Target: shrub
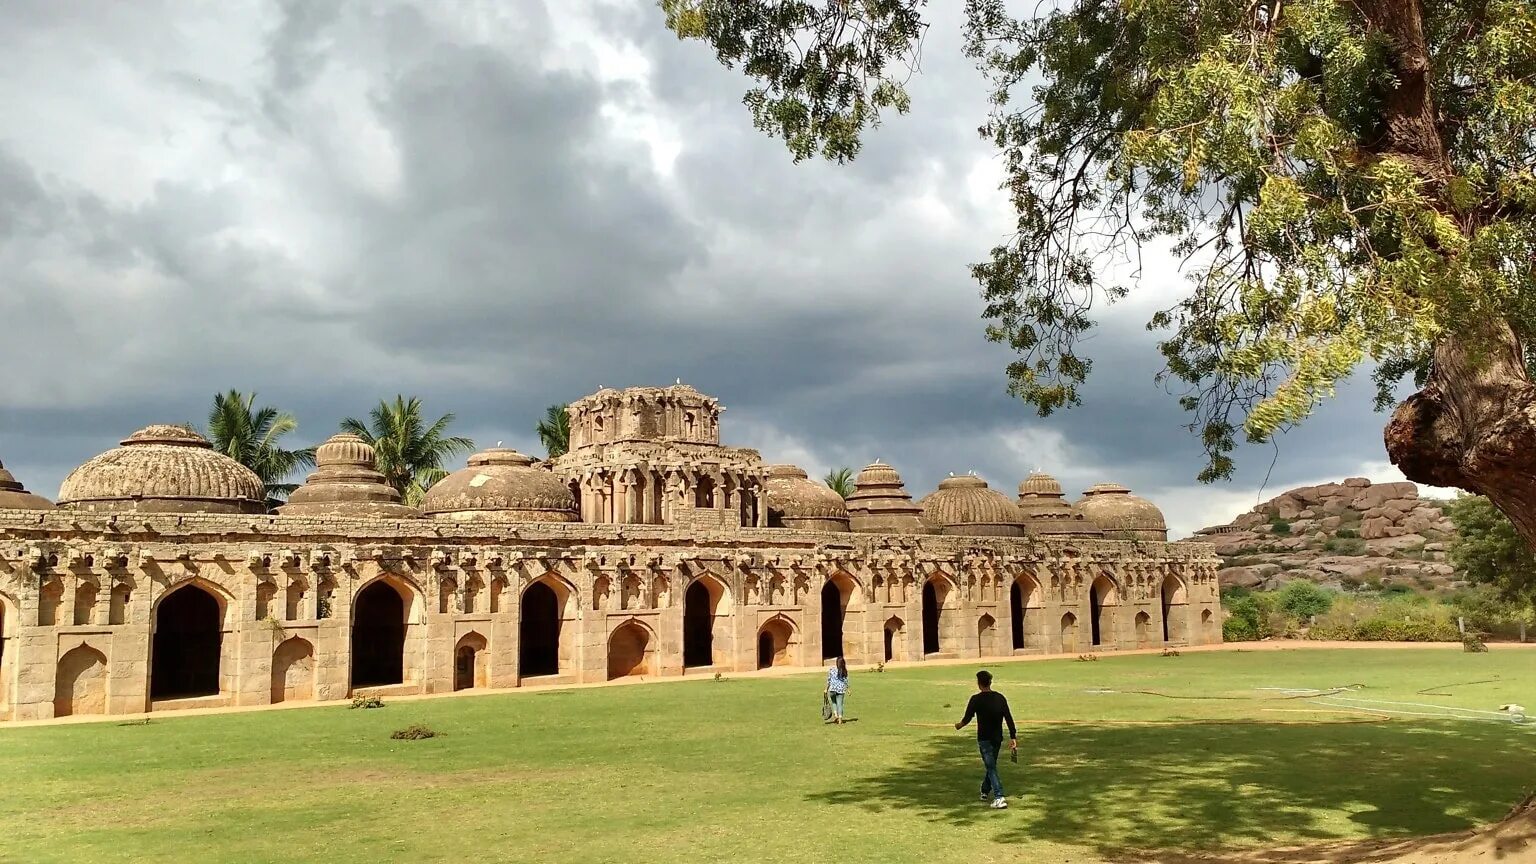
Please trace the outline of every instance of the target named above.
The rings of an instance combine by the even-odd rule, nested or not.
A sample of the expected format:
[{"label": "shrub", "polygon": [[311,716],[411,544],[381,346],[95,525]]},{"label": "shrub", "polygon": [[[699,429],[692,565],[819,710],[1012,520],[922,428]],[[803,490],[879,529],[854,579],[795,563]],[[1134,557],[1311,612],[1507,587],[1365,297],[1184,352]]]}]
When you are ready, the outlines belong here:
[{"label": "shrub", "polygon": [[1365,541],[1355,537],[1342,537],[1337,535],[1324,542],[1325,551],[1344,556],[1357,556],[1366,555],[1368,548]]},{"label": "shrub", "polygon": [[1282,518],[1276,517],[1270,521],[1271,533],[1277,535],[1289,535],[1291,532],[1291,522]]},{"label": "shrub", "polygon": [[1488,648],[1479,635],[1470,632],[1462,636],[1462,642],[1465,652],[1470,653],[1486,653]]},{"label": "shrub", "polygon": [[1342,589],[1348,592],[1358,591],[1364,584],[1360,578],[1346,574],[1339,579]]},{"label": "shrub", "polygon": [[386,707],[381,697],[376,696],[354,696],[350,707],[353,709],[372,709]]},{"label": "shrub", "polygon": [[1359,539],[1358,531],[1350,528],[1346,528],[1340,527],[1334,533],[1334,537],[1341,539]]},{"label": "shrub", "polygon": [[393,732],[390,737],[395,740],[418,740],[436,737],[438,733],[423,724],[412,724],[407,727]]},{"label": "shrub", "polygon": [[1387,598],[1381,599],[1350,597],[1339,597],[1329,612],[1322,616],[1308,634],[1311,639],[1357,641],[1459,641],[1460,637],[1449,608],[1445,605],[1428,603],[1428,598],[1414,596],[1397,599]]},{"label": "shrub", "polygon": [[1272,595],[1248,592],[1240,596],[1232,597],[1226,605],[1229,614],[1223,624],[1224,638],[1230,641],[1253,641],[1269,637],[1273,632],[1271,617],[1274,610]]},{"label": "shrub", "polygon": [[1289,582],[1278,592],[1277,603],[1279,609],[1298,622],[1307,620],[1314,616],[1324,614],[1332,607],[1334,594],[1310,582],[1298,580]]}]

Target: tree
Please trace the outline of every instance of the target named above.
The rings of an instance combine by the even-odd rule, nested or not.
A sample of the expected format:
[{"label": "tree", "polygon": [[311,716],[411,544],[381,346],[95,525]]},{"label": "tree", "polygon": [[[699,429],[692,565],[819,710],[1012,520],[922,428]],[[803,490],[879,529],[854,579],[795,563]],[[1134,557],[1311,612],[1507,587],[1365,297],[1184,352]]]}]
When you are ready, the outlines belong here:
[{"label": "tree", "polygon": [[543,419],[538,422],[536,431],[548,454],[550,460],[569,452],[570,431],[568,407],[562,403],[548,406]]},{"label": "tree", "polygon": [[[1260,442],[1303,420],[1355,367],[1373,363],[1378,409],[1391,407],[1395,385],[1410,374],[1419,390],[1395,409],[1384,435],[1388,455],[1410,480],[1486,493],[1525,538],[1536,539],[1536,387],[1526,369],[1525,345],[1536,339],[1536,133],[1536,5],[1524,0],[1199,0],[1067,0],[1036,18],[1014,19],[1001,0],[966,0],[966,51],[988,79],[993,112],[979,131],[1000,150],[1016,221],[1013,234],[971,269],[986,301],[987,335],[1022,355],[1007,368],[1010,390],[1045,414],[1077,405],[1092,361],[1079,350],[1096,302],[1113,302],[1141,285],[1113,264],[1167,245],[1190,280],[1183,298],[1148,323],[1163,332],[1164,380],[1177,382],[1207,456],[1202,481],[1230,477],[1238,436]],[[796,161],[815,154],[846,162],[884,111],[907,112],[904,76],[916,68],[926,0],[661,0],[667,23],[680,37],[706,40],[727,67],[739,62],[758,84],[745,99],[759,127],[785,140]]]},{"label": "tree", "polygon": [[1456,535],[1449,548],[1450,563],[1470,581],[1494,586],[1505,599],[1530,604],[1536,601],[1536,557],[1507,517],[1484,496],[1460,496],[1449,505],[1448,514],[1456,528]]},{"label": "tree", "polygon": [[829,472],[825,479],[825,483],[835,492],[846,500],[855,490],[853,481],[854,473],[851,468],[844,466]]},{"label": "tree", "polygon": [[280,447],[280,439],[297,429],[296,419],[290,414],[269,406],[254,408],[256,393],[247,395],[233,389],[225,393],[214,394],[205,435],[217,451],[231,457],[257,474],[265,486],[265,494],[269,500],[284,500],[298,485],[287,481],[294,473],[313,466],[315,462],[315,448],[290,450]]},{"label": "tree", "polygon": [[358,435],[374,448],[377,469],[384,474],[388,483],[400,492],[407,505],[418,506],[426,490],[447,474],[442,465],[452,457],[473,450],[473,441],[463,437],[449,437],[444,434],[454,418],[453,413],[445,414],[429,426],[424,423],[420,399],[397,396],[393,402],[384,399],[371,411],[369,424],[350,417],[341,420],[341,431]]}]

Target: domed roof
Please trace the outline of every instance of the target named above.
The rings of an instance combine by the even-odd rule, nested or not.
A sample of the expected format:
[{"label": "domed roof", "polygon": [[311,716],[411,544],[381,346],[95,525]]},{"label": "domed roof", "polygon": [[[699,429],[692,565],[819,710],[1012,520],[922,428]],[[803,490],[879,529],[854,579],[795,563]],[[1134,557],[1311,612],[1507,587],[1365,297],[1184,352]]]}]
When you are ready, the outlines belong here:
[{"label": "domed roof", "polygon": [[120,447],[92,458],[67,476],[59,493],[59,506],[81,510],[108,511],[254,513],[266,512],[264,483],[253,471],[226,455],[214,451],[211,444],[198,433],[184,426],[151,425],[122,440]]},{"label": "domed roof", "polygon": [[1058,536],[1099,537],[1103,535],[1101,529],[1065,500],[1061,485],[1055,478],[1047,474],[1035,472],[1020,483],[1017,506],[1024,518],[1026,531],[1037,536]]},{"label": "domed roof", "polygon": [[353,517],[410,518],[420,517],[419,510],[402,505],[400,493],[386,483],[383,475],[376,471],[375,449],[359,436],[349,433],[341,433],[331,437],[316,449],[316,469],[277,511],[283,515],[331,515]]},{"label": "domed roof", "polygon": [[918,502],[922,507],[925,520],[940,527],[943,534],[997,536],[1022,536],[1024,532],[1022,516],[1014,502],[1001,492],[989,488],[985,481],[974,475],[950,476],[939,483],[938,489]]},{"label": "domed roof", "polygon": [[536,467],[532,458],[508,448],[493,448],[470,456],[466,468],[450,474],[427,490],[422,502],[422,509],[427,515],[437,518],[468,519],[486,519],[532,522],[578,522],[576,501],[568,486],[553,472],[543,467]]},{"label": "domed roof", "polygon": [[766,468],[767,478],[765,483],[769,526],[824,531],[848,531],[849,511],[842,497],[825,484],[810,480],[806,471],[794,465],[771,465]]},{"label": "domed roof", "polygon": [[53,504],[43,497],[27,492],[21,483],[0,462],[0,509],[40,510],[53,508]]},{"label": "domed roof", "polygon": [[910,494],[904,489],[902,478],[893,467],[877,460],[860,471],[854,480],[855,490],[845,503],[850,519],[850,526],[853,531],[865,533],[920,534],[934,533],[934,528],[922,519],[922,508],[912,501]]},{"label": "domed roof", "polygon": [[1107,538],[1166,541],[1166,524],[1162,512],[1149,501],[1134,495],[1126,487],[1111,483],[1101,483],[1090,487],[1076,504],[1077,508],[1104,531]]}]

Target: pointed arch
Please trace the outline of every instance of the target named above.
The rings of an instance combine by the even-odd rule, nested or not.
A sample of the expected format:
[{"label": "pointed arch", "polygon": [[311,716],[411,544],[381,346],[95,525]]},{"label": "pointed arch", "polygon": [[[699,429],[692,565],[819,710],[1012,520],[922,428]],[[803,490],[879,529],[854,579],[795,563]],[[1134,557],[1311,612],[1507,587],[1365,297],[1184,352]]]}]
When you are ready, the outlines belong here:
[{"label": "pointed arch", "polygon": [[1187,642],[1189,637],[1188,630],[1189,607],[1187,584],[1176,574],[1170,573],[1163,578],[1159,590],[1160,600],[1162,641],[1166,643]]},{"label": "pointed arch", "polygon": [[1137,612],[1134,618],[1134,626],[1137,648],[1146,648],[1151,642],[1151,617],[1146,611],[1142,610]]},{"label": "pointed arch", "polygon": [[898,616],[891,616],[885,622],[883,627],[884,655],[885,662],[906,659],[906,650],[904,628],[904,621]]},{"label": "pointed arch", "polygon": [[684,668],[715,666],[717,631],[729,613],[729,592],[724,582],[711,573],[702,573],[690,580],[684,593],[683,638]]},{"label": "pointed arch", "polygon": [[771,617],[759,627],[757,637],[757,665],[759,669],[788,665],[792,662],[792,649],[797,642],[798,629],[794,621],[781,613]]},{"label": "pointed arch", "polygon": [[956,637],[954,632],[958,615],[958,604],[955,600],[955,581],[943,571],[935,571],[924,580],[921,592],[923,632],[923,654],[928,655],[950,651]]},{"label": "pointed arch", "polygon": [[180,582],[154,601],[151,615],[152,627],[150,666],[150,696],[151,700],[216,695],[223,689],[221,675],[223,627],[229,596],[218,586],[199,577]]},{"label": "pointed arch", "polygon": [[631,617],[616,627],[609,637],[607,649],[607,679],[613,680],[624,677],[637,677],[653,674],[656,669],[656,657],[658,642],[655,632],[650,626],[637,618]]},{"label": "pointed arch", "polygon": [[1026,571],[1018,574],[1011,582],[1009,592],[1010,632],[1012,649],[1016,651],[1023,650],[1029,645],[1031,635],[1037,635],[1042,625],[1038,614],[1031,615],[1030,610],[1044,609],[1044,591],[1037,577]]},{"label": "pointed arch", "polygon": [[273,704],[290,701],[308,701],[314,699],[315,669],[315,658],[313,646],[307,639],[295,636],[285,640],[274,650],[271,667],[270,700]]},{"label": "pointed arch", "polygon": [[105,714],[107,709],[107,665],[105,655],[88,644],[80,644],[64,654],[58,661],[55,680],[54,717]]},{"label": "pointed arch", "polygon": [[996,652],[995,640],[996,632],[996,622],[993,616],[989,614],[983,614],[977,621],[977,657],[984,657],[994,656]]},{"label": "pointed arch", "polygon": [[424,613],[425,595],[413,581],[393,572],[384,572],[364,583],[353,596],[351,619],[351,683],[353,687],[361,687],[400,684],[404,682],[406,669],[406,644],[412,625],[421,620]]},{"label": "pointed arch", "polygon": [[1119,605],[1121,593],[1119,583],[1107,573],[1102,572],[1092,580],[1089,591],[1091,644],[1095,646],[1114,642],[1114,623],[1115,619],[1113,609]]},{"label": "pointed arch", "polygon": [[1074,653],[1078,651],[1078,624],[1076,614],[1067,611],[1061,618],[1059,630],[1059,650],[1064,653]]},{"label": "pointed arch", "polygon": [[455,645],[454,654],[454,691],[460,690],[487,687],[489,682],[489,662],[488,639],[477,631],[470,631],[461,637]]},{"label": "pointed arch", "polygon": [[848,629],[859,632],[858,621],[862,613],[862,586],[857,578],[840,568],[826,577],[820,592],[821,636],[821,652],[823,660],[845,655]]}]

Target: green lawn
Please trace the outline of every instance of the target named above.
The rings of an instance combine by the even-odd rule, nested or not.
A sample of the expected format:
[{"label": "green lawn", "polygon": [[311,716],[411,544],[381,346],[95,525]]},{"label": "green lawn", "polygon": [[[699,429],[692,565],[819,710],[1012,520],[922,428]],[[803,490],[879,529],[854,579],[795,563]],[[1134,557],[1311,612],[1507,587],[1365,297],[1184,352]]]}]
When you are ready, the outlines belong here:
[{"label": "green lawn", "polygon": [[[849,699],[855,722],[840,728],[819,723],[820,675],[707,681],[400,702],[375,711],[335,707],[0,730],[0,861],[9,862],[529,862],[752,861],[793,862],[1091,862],[1124,860],[1128,850],[1212,849],[1311,838],[1407,836],[1452,830],[1499,818],[1536,780],[1536,720],[1524,724],[1410,719],[1362,723],[1254,688],[1366,684],[1357,697],[1488,708],[1514,700],[1536,711],[1536,652],[1494,649],[1490,654],[1393,650],[1237,652],[992,664],[1003,690],[1024,724],[1020,763],[1002,766],[1013,809],[994,813],[975,800],[980,771],[972,732],[906,724],[954,722],[973,688],[970,665],[854,673]],[[388,733],[417,721],[444,733],[433,740],[393,742]],[[1199,699],[1085,691],[1145,689]],[[1415,695],[1419,690],[1447,684],[1446,696]]]}]

